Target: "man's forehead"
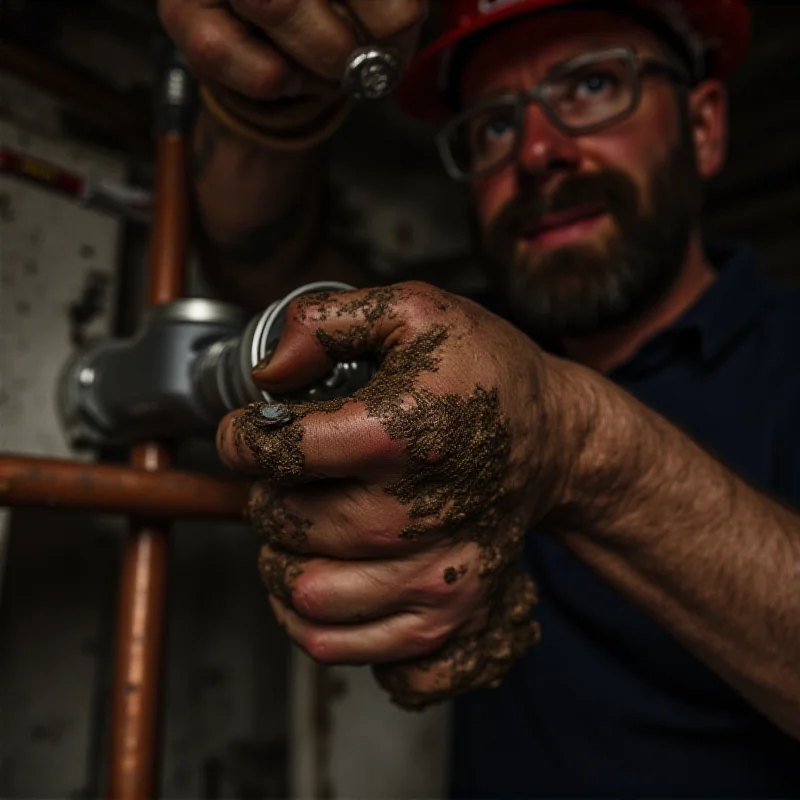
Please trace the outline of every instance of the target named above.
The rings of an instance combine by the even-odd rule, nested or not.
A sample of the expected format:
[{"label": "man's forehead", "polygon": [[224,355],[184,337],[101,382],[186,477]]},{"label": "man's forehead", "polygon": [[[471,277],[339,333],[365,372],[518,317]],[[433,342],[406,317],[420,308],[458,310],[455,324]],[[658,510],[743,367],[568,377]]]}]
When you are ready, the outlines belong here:
[{"label": "man's forehead", "polygon": [[617,14],[605,11],[568,11],[540,12],[521,18],[486,34],[465,63],[463,88],[470,94],[488,92],[503,85],[514,72],[525,71],[527,79],[540,80],[555,64],[594,50],[627,45],[642,53],[658,53],[663,49],[657,37],[642,26]]}]

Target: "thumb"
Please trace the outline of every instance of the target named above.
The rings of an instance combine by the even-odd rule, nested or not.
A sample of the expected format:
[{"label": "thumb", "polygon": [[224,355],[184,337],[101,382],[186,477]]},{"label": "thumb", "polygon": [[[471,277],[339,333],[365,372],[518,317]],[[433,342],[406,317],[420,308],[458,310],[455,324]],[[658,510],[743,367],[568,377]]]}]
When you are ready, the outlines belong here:
[{"label": "thumb", "polygon": [[382,354],[403,342],[409,335],[409,321],[403,307],[409,291],[399,285],[366,290],[303,295],[287,308],[285,328],[272,358],[254,368],[253,379],[260,388],[276,394],[293,392],[308,386],[325,377],[335,363],[367,354]]}]

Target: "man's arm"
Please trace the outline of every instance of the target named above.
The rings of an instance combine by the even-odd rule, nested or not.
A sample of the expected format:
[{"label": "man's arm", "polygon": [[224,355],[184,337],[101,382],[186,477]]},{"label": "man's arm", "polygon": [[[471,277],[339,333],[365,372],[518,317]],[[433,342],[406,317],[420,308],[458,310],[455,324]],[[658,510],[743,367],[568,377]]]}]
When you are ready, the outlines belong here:
[{"label": "man's arm", "polygon": [[[323,208],[324,159],[319,148],[293,150],[254,143],[264,137],[301,146],[303,141],[323,141],[343,118],[345,97],[340,83],[349,59],[363,37],[389,45],[402,63],[407,63],[414,52],[427,10],[427,0],[395,0],[390,3],[354,0],[346,4],[308,0],[239,0],[235,3],[211,3],[206,0],[158,0],[160,18],[204,88],[204,102],[213,101],[214,118],[204,108],[197,123],[194,144],[194,184],[204,243],[202,260],[211,282],[224,298],[258,309],[302,284],[317,279],[340,280],[362,286],[371,276],[326,242]],[[253,139],[235,128],[257,134]]]},{"label": "man's arm", "polygon": [[[576,494],[567,504],[580,509],[556,534],[581,558],[660,622],[764,715],[793,736],[800,739],[800,518],[786,507],[752,488],[671,424],[604,380],[594,413],[601,422],[576,467]],[[584,371],[583,381],[603,380]]]},{"label": "man's arm", "polygon": [[335,280],[357,285],[367,285],[370,279],[366,266],[353,261],[326,238],[325,226],[325,158],[322,148],[292,152],[269,150],[228,129],[202,109],[196,125],[193,144],[192,177],[200,220],[204,234],[203,263],[208,279],[224,299],[252,308],[261,308],[303,284],[319,280]]}]

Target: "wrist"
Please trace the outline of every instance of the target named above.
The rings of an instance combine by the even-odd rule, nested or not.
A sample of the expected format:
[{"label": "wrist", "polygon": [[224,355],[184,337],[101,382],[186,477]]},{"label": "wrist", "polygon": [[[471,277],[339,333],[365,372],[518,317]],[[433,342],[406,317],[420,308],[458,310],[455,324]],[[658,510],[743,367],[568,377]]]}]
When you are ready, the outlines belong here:
[{"label": "wrist", "polygon": [[548,515],[547,524],[552,531],[595,532],[602,527],[603,521],[625,512],[626,506],[634,501],[635,489],[651,468],[655,431],[649,420],[649,414],[633,398],[593,371],[572,362],[557,359],[559,427],[565,446],[561,447],[560,470],[562,481],[552,512]]},{"label": "wrist", "polygon": [[328,140],[341,126],[349,115],[353,103],[347,98],[338,96],[329,102],[322,102],[318,99],[287,105],[280,103],[260,103],[219,86],[203,85],[199,91],[206,111],[228,130],[239,138],[264,148],[282,151],[304,151],[314,149]]}]

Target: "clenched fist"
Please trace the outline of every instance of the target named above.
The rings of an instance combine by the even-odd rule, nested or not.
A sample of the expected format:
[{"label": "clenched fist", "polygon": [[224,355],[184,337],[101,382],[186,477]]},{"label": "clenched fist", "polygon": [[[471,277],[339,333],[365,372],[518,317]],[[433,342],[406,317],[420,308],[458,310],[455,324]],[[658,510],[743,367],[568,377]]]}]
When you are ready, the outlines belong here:
[{"label": "clenched fist", "polygon": [[413,54],[427,10],[427,0],[228,0],[159,0],[159,13],[165,27],[183,53],[198,78],[244,107],[247,100],[276,103],[271,112],[277,129],[306,123],[334,104],[342,95],[341,82],[349,56],[360,45],[359,38],[391,47],[402,61],[407,63]]},{"label": "clenched fist", "polygon": [[282,340],[271,362],[254,375],[271,394],[285,397],[325,375],[335,360],[356,355],[374,358],[379,366],[371,382],[347,399],[317,403],[284,403],[291,415],[275,428],[259,404],[227,416],[218,430],[218,449],[228,466],[255,476],[249,516],[265,540],[259,563],[275,613],[291,637],[313,657],[325,663],[373,664],[379,679],[398,703],[413,708],[500,680],[517,658],[539,637],[531,612],[536,600],[534,585],[518,566],[527,530],[568,504],[575,459],[590,432],[575,410],[582,397],[570,379],[570,365],[547,355],[511,325],[469,301],[416,282],[378,289],[302,297],[290,307]]}]

